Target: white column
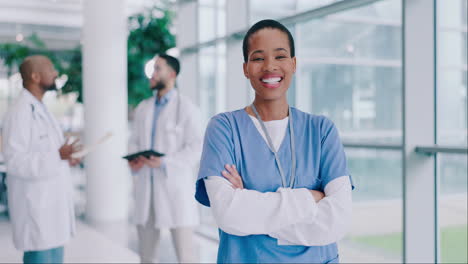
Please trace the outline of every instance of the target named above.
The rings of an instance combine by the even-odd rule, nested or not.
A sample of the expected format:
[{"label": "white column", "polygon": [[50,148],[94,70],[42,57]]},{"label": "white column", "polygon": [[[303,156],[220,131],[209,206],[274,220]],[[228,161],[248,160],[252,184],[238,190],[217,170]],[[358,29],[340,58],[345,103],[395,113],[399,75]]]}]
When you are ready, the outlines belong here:
[{"label": "white column", "polygon": [[435,55],[434,30],[435,26],[434,9],[434,1],[420,0],[408,0],[403,2],[403,45],[404,51],[403,58],[404,82],[403,104],[404,136],[403,140],[404,148],[404,227],[405,263],[433,263],[437,261],[436,224],[436,196],[435,157],[419,154],[414,151],[416,146],[429,146],[435,144],[435,107],[434,103],[435,85]]},{"label": "white column", "polygon": [[94,223],[125,220],[128,214],[129,190],[130,182],[129,173],[126,162],[121,158],[127,151],[127,52],[126,48],[127,36],[127,31],[124,0],[84,0],[83,5],[83,62],[85,121],[85,144],[92,144],[109,131],[113,134],[112,138],[86,157],[85,164],[87,179],[87,195],[86,216],[87,220]]},{"label": "white column", "polygon": [[[245,77],[243,73],[243,66],[242,39],[245,35],[243,34],[237,38],[229,38],[226,45],[226,70],[227,74],[226,79],[226,110],[229,111],[236,110],[244,107],[251,102],[251,88],[250,84]],[[227,7],[227,34],[249,29],[249,0],[237,0],[235,1],[226,1]]]}]

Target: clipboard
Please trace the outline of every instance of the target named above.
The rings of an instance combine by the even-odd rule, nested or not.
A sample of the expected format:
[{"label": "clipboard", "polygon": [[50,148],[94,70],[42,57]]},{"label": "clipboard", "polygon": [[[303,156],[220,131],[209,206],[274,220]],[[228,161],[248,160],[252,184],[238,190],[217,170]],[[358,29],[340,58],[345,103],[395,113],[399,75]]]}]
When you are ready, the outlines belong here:
[{"label": "clipboard", "polygon": [[91,152],[93,152],[97,147],[105,142],[110,139],[113,135],[111,132],[108,132],[96,142],[94,144],[85,146],[84,147],[81,151],[76,152],[71,155],[72,158],[82,158]]},{"label": "clipboard", "polygon": [[147,150],[143,151],[127,155],[128,156],[121,157],[128,160],[129,161],[133,160],[140,156],[145,156],[143,157],[149,158],[152,156],[160,157],[164,156],[164,154],[153,150]]}]

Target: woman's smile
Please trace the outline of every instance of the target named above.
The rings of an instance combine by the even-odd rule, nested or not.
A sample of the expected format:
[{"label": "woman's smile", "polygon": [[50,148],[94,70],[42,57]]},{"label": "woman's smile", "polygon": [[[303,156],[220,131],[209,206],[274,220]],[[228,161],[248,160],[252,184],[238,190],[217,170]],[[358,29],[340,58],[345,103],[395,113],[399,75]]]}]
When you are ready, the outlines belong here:
[{"label": "woman's smile", "polygon": [[280,87],[281,83],[282,82],[284,78],[280,75],[276,74],[266,74],[260,78],[260,80],[261,83],[264,87],[273,89],[276,88]]}]

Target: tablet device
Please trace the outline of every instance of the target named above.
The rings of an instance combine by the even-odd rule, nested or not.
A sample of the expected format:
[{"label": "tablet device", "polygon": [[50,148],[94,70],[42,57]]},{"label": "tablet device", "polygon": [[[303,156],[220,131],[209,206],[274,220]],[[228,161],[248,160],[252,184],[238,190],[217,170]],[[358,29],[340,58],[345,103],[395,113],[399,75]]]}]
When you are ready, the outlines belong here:
[{"label": "tablet device", "polygon": [[143,157],[149,158],[152,156],[160,157],[164,156],[164,154],[153,150],[145,150],[147,151],[143,151],[131,154],[128,155],[123,157],[123,158],[128,160],[129,161],[133,160],[140,156],[145,156]]}]

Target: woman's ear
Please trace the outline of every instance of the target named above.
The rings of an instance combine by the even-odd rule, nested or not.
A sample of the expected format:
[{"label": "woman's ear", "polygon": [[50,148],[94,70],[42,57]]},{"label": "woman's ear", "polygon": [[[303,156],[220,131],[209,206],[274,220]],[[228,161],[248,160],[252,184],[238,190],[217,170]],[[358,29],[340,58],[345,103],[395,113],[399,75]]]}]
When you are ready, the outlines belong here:
[{"label": "woman's ear", "polygon": [[243,63],[243,68],[244,74],[247,79],[249,79],[249,74],[247,68],[247,63]]}]

